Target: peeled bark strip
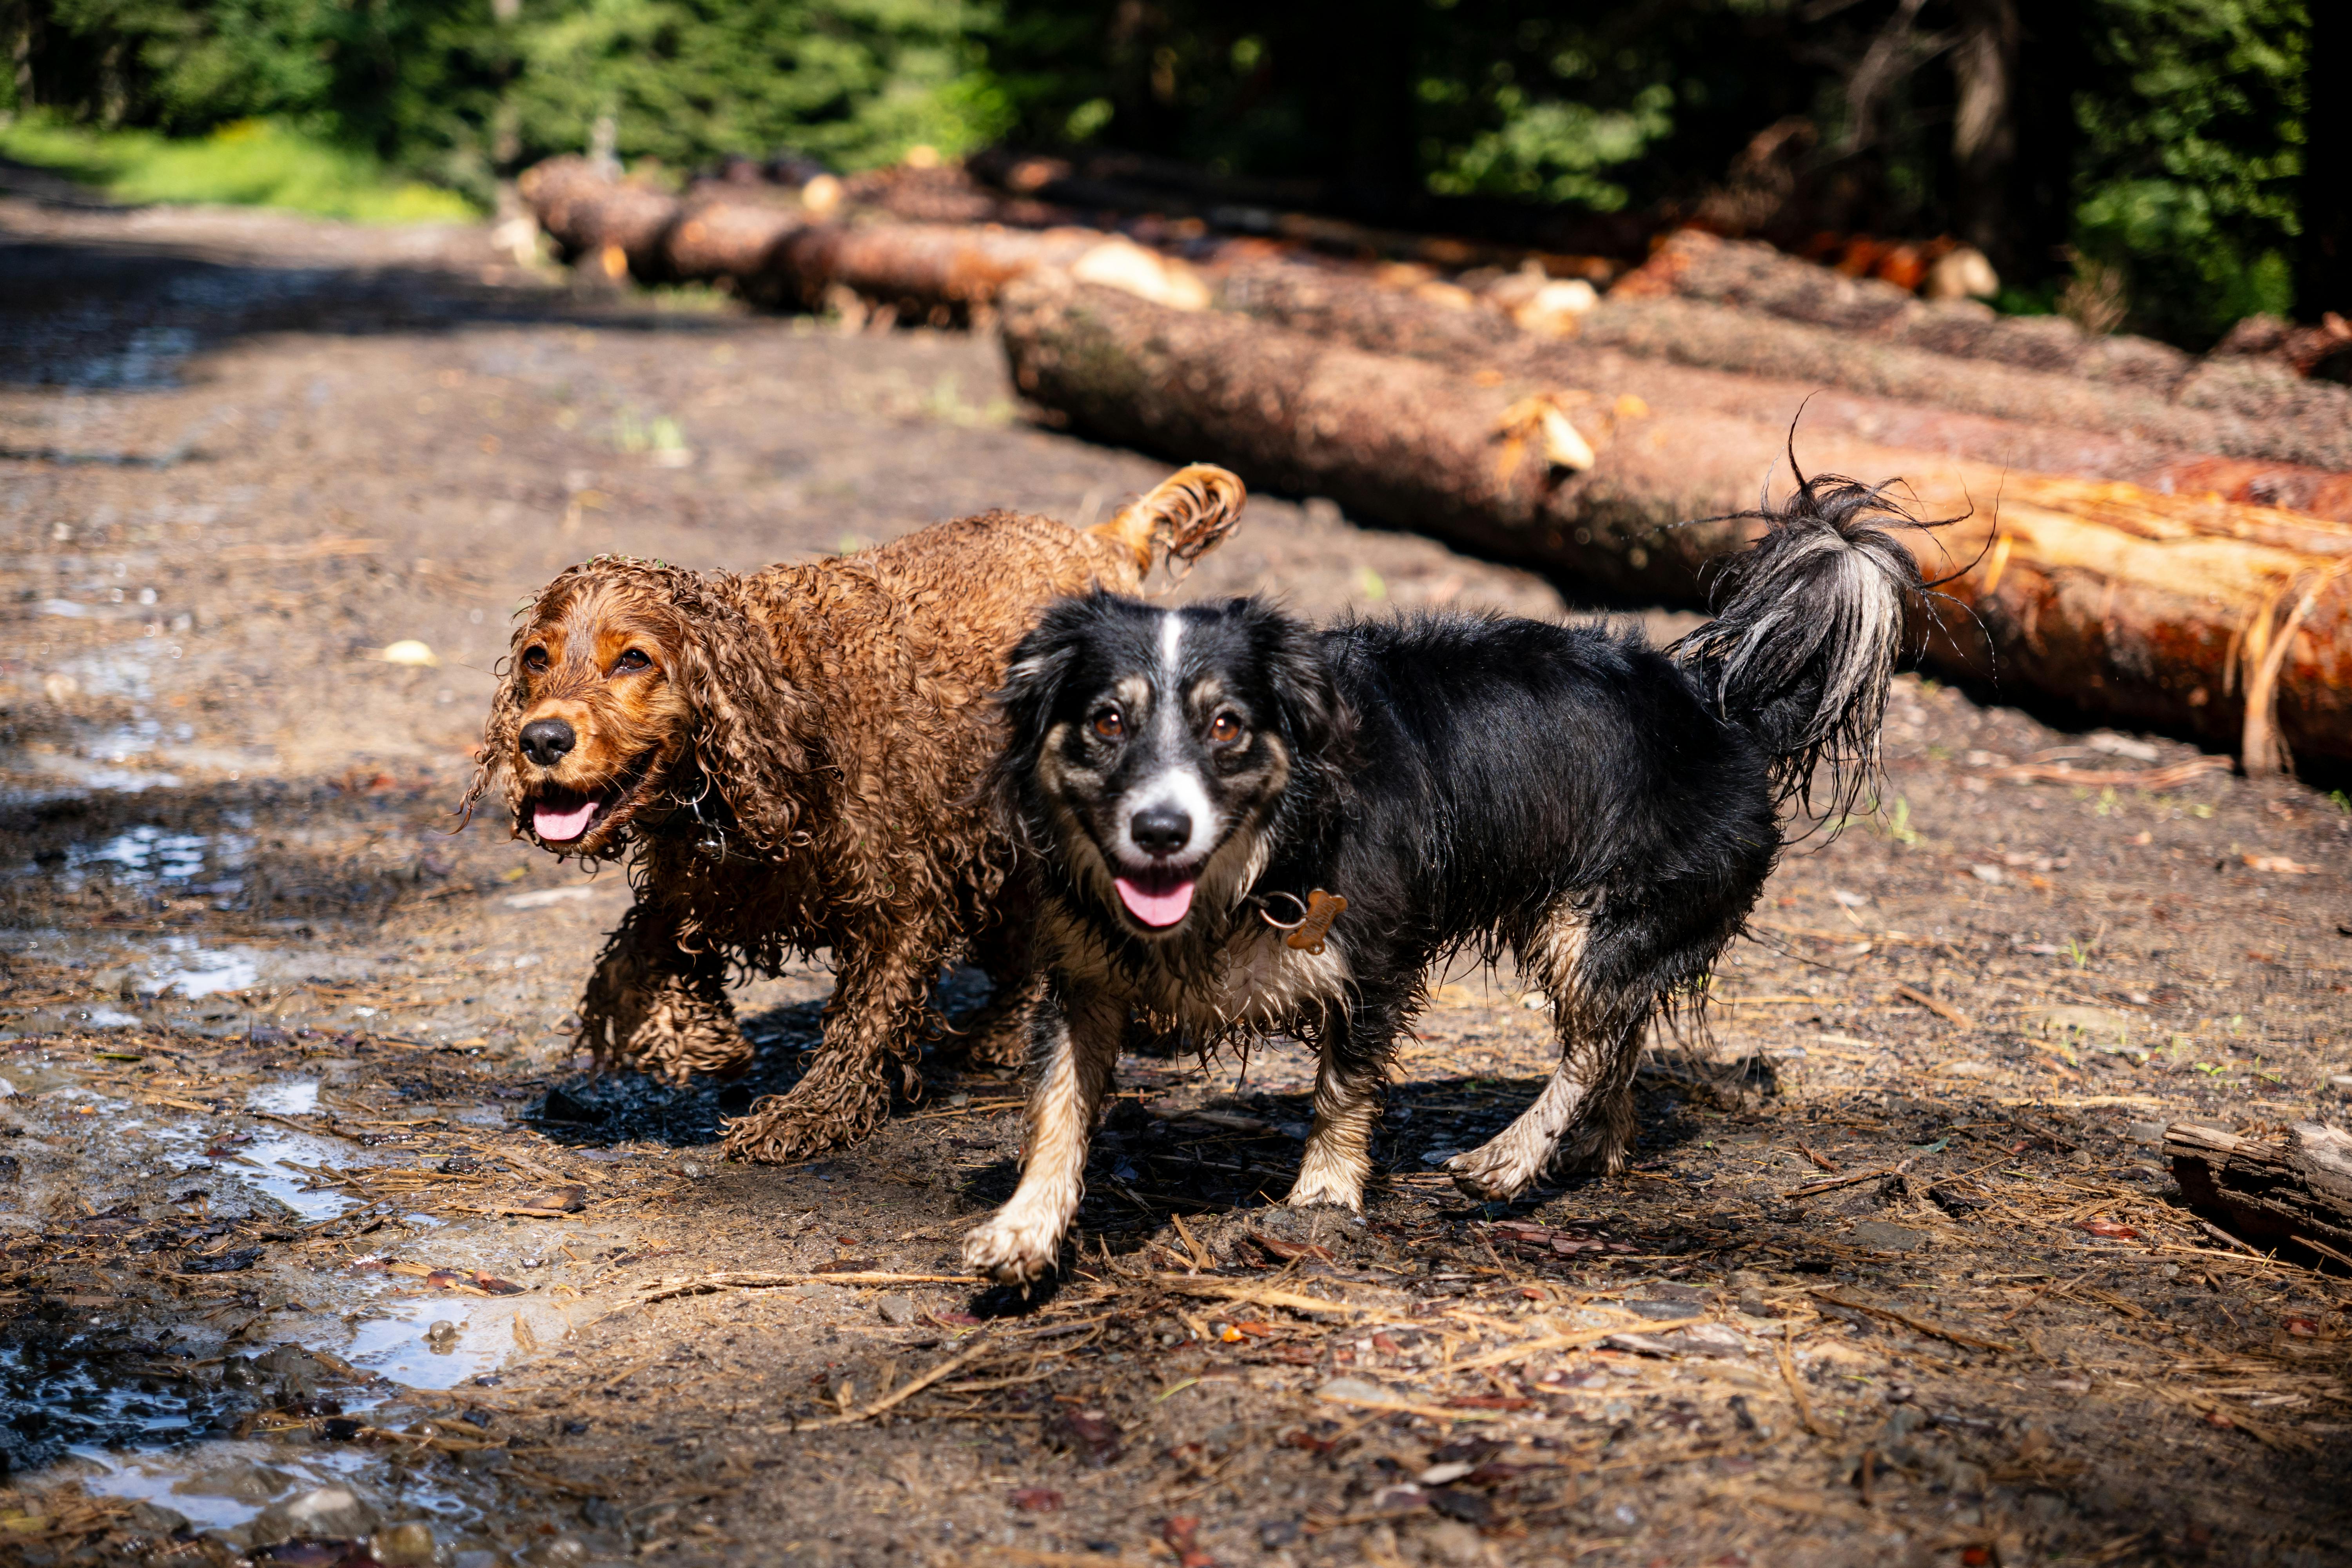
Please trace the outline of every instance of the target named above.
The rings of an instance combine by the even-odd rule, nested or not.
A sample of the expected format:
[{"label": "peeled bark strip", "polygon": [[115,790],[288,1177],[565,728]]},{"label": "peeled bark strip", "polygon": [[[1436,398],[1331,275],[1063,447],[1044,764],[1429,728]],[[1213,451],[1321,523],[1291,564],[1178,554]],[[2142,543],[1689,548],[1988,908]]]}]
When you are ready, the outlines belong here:
[{"label": "peeled bark strip", "polygon": [[[1021,390],[1098,436],[1179,458],[1215,458],[1259,486],[1327,495],[1361,514],[1567,573],[1617,592],[1694,598],[1701,563],[1743,539],[1751,524],[1689,522],[1748,508],[1779,464],[1795,400],[1756,407],[1748,419],[1628,392],[1599,373],[1573,382],[1538,380],[1528,362],[1469,376],[1422,359],[1367,352],[1227,311],[1180,311],[1044,272],[1011,285],[1002,299],[1005,346]],[[2127,721],[2189,729],[2235,749],[2247,734],[2246,694],[2270,668],[2277,734],[2298,752],[2352,758],[2352,528],[2298,513],[2001,468],[1808,427],[1798,445],[1807,469],[1905,480],[1922,517],[1966,519],[1914,543],[1932,576],[1977,562],[1945,590],[1965,607],[1930,644],[1936,661]],[[1580,473],[1553,464],[1537,433],[1543,409],[1566,416],[1597,459]]]},{"label": "peeled bark strip", "polygon": [[2218,1128],[2179,1121],[2167,1129],[2165,1141],[2174,1174],[2189,1206],[2244,1241],[2265,1247],[2293,1240],[2328,1250],[2340,1259],[2352,1260],[2352,1136],[2319,1123],[2294,1124],[2280,1143],[2242,1138]]}]

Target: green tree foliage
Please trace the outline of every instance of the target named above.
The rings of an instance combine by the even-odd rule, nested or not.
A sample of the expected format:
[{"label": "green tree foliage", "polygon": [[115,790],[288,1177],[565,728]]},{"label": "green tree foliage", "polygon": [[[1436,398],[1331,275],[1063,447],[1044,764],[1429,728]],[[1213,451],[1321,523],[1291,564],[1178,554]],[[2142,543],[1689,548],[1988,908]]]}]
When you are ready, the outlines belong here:
[{"label": "green tree foliage", "polygon": [[2089,39],[2099,68],[2074,99],[2084,141],[2078,168],[2077,244],[2085,257],[2120,269],[2128,308],[2139,325],[2184,340],[2209,341],[2242,316],[2258,311],[2286,313],[2295,303],[2292,256],[2301,228],[2297,189],[2303,168],[2307,12],[2302,0],[2096,0]]},{"label": "green tree foliage", "polygon": [[1799,244],[1816,232],[1964,237],[1992,254],[2020,306],[2057,304],[2198,343],[2247,311],[2352,303],[2293,297],[2341,280],[2348,199],[2305,166],[2314,58],[2311,0],[0,0],[0,112],[35,110],[86,126],[144,128],[183,138],[262,118],[487,199],[495,180],[547,153],[587,148],[605,123],[621,157],[690,168],[724,154],[793,151],[847,168],[890,161],[922,142],[950,155],[992,140],[1118,149],[1262,181],[1266,199],[1327,201],[1410,222],[1436,196],[1698,218]]},{"label": "green tree foliage", "polygon": [[583,150],[605,116],[621,156],[690,166],[726,153],[800,152],[848,168],[895,160],[918,142],[954,154],[994,137],[1010,122],[1003,94],[984,68],[981,42],[995,15],[971,0],[0,0],[0,43],[16,42],[21,67],[0,85],[0,110],[44,110],[101,127],[137,126],[190,137],[252,118],[275,118],[485,197],[495,176],[556,152]]}]

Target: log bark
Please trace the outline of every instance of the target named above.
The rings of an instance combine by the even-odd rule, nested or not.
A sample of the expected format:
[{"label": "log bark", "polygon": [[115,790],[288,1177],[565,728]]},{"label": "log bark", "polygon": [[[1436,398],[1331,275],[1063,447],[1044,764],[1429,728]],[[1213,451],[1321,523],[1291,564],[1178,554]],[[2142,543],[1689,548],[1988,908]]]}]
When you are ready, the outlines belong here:
[{"label": "log bark", "polygon": [[[1532,361],[1466,376],[1426,359],[1370,352],[1230,311],[1177,311],[1042,271],[1010,286],[1001,301],[1007,354],[1023,392],[1096,435],[1171,457],[1214,457],[1259,486],[1329,496],[1360,514],[1537,564],[1617,594],[1695,598],[1702,563],[1745,539],[1749,524],[1707,521],[1749,506],[1781,457],[1794,398],[1736,416],[1633,392],[1598,359],[1574,383],[1545,378]],[[2352,528],[2301,514],[2050,475],[2018,473],[1808,426],[1799,448],[1809,469],[1906,481],[1921,516],[1964,520],[1914,544],[1932,575],[1976,562],[1945,590],[1965,609],[1930,640],[1930,658],[1945,667],[2053,695],[2106,717],[2195,731],[2233,748],[2278,734],[2299,753],[2352,756]],[[1545,409],[1565,415],[1598,458],[1580,473],[1549,463],[1538,426]]]},{"label": "log bark", "polygon": [[[2264,495],[2299,506],[2326,505],[2352,512],[2352,393],[2332,384],[2305,381],[2264,360],[2221,355],[2154,379],[2135,380],[1956,355],[1844,324],[1789,320],[1770,311],[1617,289],[1582,317],[1571,341],[1538,338],[1465,294],[1449,306],[1446,290],[1385,288],[1368,275],[1273,260],[1239,263],[1220,272],[1222,303],[1305,331],[1463,368],[1572,375],[1605,353],[1843,390],[1873,401],[1957,411],[2000,422],[1985,437],[2028,447],[2049,439],[2035,432],[2102,433],[2116,445],[2176,460],[2193,453],[2245,460],[2273,468]],[[1906,308],[1936,314],[1888,285],[1874,285],[1900,297]],[[1812,273],[1828,270],[1783,258]]]},{"label": "log bark", "polygon": [[2352,1263],[2352,1135],[2315,1122],[2293,1125],[2283,1142],[2242,1138],[2218,1128],[2178,1121],[2166,1130],[2166,1145],[2176,1178],[2189,1206],[2242,1240],[2265,1247],[2291,1240],[2318,1247],[2342,1261]]},{"label": "log bark", "polygon": [[550,159],[525,174],[519,188],[541,223],[571,258],[587,258],[614,279],[625,273],[647,283],[725,280],[740,293],[760,302],[823,306],[841,289],[910,319],[961,320],[993,299],[1007,280],[1040,266],[1069,267],[1113,237],[1098,230],[1066,227],[1034,230],[983,225],[845,218],[818,220],[784,199],[754,200],[727,187],[699,190],[682,197],[609,179],[583,158]]}]

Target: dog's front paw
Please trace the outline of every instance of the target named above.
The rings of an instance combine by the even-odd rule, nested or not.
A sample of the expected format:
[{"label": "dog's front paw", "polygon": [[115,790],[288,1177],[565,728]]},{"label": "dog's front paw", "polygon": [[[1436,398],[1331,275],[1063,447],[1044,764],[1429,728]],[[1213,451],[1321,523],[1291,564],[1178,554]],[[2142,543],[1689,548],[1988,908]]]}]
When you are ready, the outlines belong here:
[{"label": "dog's front paw", "polygon": [[1362,1213],[1363,1204],[1360,1182],[1343,1173],[1303,1171],[1285,1201],[1288,1207],[1300,1208],[1323,1205],[1342,1207],[1358,1214]]},{"label": "dog's front paw", "polygon": [[1451,1174],[1458,1189],[1467,1195],[1484,1201],[1506,1201],[1516,1197],[1535,1182],[1540,1168],[1512,1152],[1498,1151],[1492,1144],[1454,1155],[1444,1162],[1442,1168]]},{"label": "dog's front paw", "polygon": [[1044,1216],[1023,1216],[1007,1209],[967,1234],[962,1255],[968,1268],[1000,1284],[1026,1284],[1038,1279],[1056,1267],[1061,1227]]}]

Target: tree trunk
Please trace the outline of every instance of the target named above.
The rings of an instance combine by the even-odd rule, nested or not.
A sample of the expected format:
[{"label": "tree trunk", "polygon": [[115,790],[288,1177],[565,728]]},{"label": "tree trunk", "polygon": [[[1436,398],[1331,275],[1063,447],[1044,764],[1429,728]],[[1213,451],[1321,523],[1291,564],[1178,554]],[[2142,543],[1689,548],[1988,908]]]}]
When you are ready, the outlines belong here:
[{"label": "tree trunk", "polygon": [[2318,1123],[2295,1124],[2282,1144],[2242,1138],[2217,1128],[2179,1121],[2167,1129],[2165,1142],[2175,1176],[2190,1208],[2213,1219],[2239,1239],[2266,1247],[2294,1240],[2326,1252],[2340,1261],[2352,1263],[2352,1136]]},{"label": "tree trunk", "polygon": [[[1362,514],[1563,572],[1618,593],[1693,598],[1700,563],[1743,540],[1752,524],[1710,521],[1749,505],[1781,458],[1794,398],[1740,416],[1637,394],[1604,373],[1563,384],[1527,361],[1466,376],[1423,359],[1367,352],[1227,311],[1179,311],[1042,271],[1008,288],[1002,300],[1006,353],[1024,393],[1099,436],[1178,458],[1221,460],[1260,487],[1328,495]],[[1944,590],[1966,609],[1931,640],[1940,664],[2052,694],[2112,718],[2188,729],[2233,746],[2279,731],[2299,752],[2352,758],[2352,529],[2294,513],[1990,467],[1807,426],[1800,453],[1809,468],[1906,481],[1921,516],[1962,520],[1913,542],[1931,575],[1977,563]],[[1598,458],[1580,472],[1547,461],[1546,414],[1563,416]]]},{"label": "tree trunk", "polygon": [[[1927,306],[1890,284],[1851,279],[1760,246],[1684,231],[1581,318],[1572,340],[1540,338],[1465,295],[1448,311],[1444,290],[1385,288],[1367,275],[1276,261],[1243,263],[1223,269],[1225,303],[1311,332],[1462,366],[1558,358],[1572,363],[1604,350],[1687,366],[1771,377],[2039,427],[2106,434],[2151,448],[2281,463],[2336,476],[2352,469],[2352,389],[2300,378],[2266,360],[2220,354],[2200,361],[2144,338],[2090,338],[2062,318],[1998,319],[1964,306]],[[2352,479],[2346,480],[2345,506],[2352,516]]]},{"label": "tree trunk", "polygon": [[814,221],[798,207],[724,192],[679,197],[605,178],[584,159],[563,157],[543,163],[525,174],[519,188],[543,226],[571,258],[592,258],[613,278],[626,272],[646,282],[727,280],[746,296],[767,303],[824,304],[836,288],[913,319],[956,320],[992,300],[1008,279],[1042,265],[1068,267],[1112,237],[1085,228],[1020,229],[984,225],[885,221]]}]

